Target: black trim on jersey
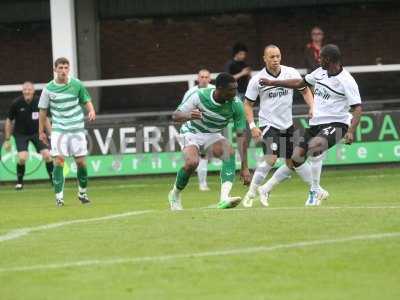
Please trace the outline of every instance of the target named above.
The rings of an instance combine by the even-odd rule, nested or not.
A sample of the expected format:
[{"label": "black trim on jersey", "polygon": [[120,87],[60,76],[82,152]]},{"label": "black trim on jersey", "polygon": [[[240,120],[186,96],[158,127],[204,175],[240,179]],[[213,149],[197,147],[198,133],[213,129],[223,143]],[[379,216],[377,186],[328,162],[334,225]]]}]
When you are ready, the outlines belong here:
[{"label": "black trim on jersey", "polygon": [[333,92],[339,95],[344,96],[345,96],[345,94],[338,92],[334,90],[330,87],[329,86],[324,84],[320,82],[316,82],[316,84],[319,84],[327,88]]},{"label": "black trim on jersey", "polygon": [[275,78],[278,78],[280,76],[282,69],[281,67],[279,73],[275,76],[274,74],[270,73],[268,69],[267,68],[266,66],[265,68],[266,72],[271,76]]},{"label": "black trim on jersey", "polygon": [[349,106],[353,109],[359,106],[363,106],[362,105],[361,103],[357,103],[359,104],[354,104]]},{"label": "black trim on jersey", "polygon": [[257,98],[255,99],[254,100],[249,98],[245,96],[245,100],[247,100],[251,102],[256,102]]}]

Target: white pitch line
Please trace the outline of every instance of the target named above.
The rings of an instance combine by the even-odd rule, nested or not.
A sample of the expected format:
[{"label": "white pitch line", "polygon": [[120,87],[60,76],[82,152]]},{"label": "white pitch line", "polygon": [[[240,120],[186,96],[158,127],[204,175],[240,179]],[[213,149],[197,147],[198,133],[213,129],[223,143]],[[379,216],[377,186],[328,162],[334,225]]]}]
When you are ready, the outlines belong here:
[{"label": "white pitch line", "polygon": [[[253,209],[258,209],[267,211],[270,210],[330,210],[351,209],[400,209],[400,206],[393,205],[389,205],[385,206],[379,205],[381,206],[313,206],[305,207],[307,206],[286,207],[272,207],[264,208],[266,207],[246,208],[239,208],[231,209],[231,211],[237,210],[244,211],[242,210],[247,210],[251,211]],[[211,208],[211,205],[210,207],[207,208]]]},{"label": "white pitch line", "polygon": [[0,268],[0,273],[20,272],[69,268],[78,267],[103,266],[132,263],[156,262],[183,259],[237,255],[270,252],[277,250],[292,249],[323,245],[360,241],[375,240],[400,237],[400,232],[393,232],[391,233],[386,233],[359,235],[335,239],[304,241],[299,242],[266,246],[251,247],[241,248],[222,250],[202,252],[184,254],[153,256],[147,256],[127,258],[100,259],[92,260],[85,260],[72,262],[58,263],[39,265],[23,266],[4,268]]},{"label": "white pitch line", "polygon": [[3,235],[0,235],[0,243],[2,242],[20,238],[34,232],[52,229],[74,224],[86,223],[102,221],[121,218],[153,212],[153,210],[144,210],[142,211],[133,211],[119,214],[105,215],[107,216],[85,219],[79,219],[41,225],[33,227],[28,227],[24,228],[14,229]]},{"label": "white pitch line", "polygon": [[[249,208],[239,207],[222,211],[248,211],[250,212],[253,210],[261,210],[265,211],[274,210],[329,210],[352,209],[400,209],[400,204],[399,206],[395,205],[380,205],[378,206],[311,206],[307,207],[305,206],[275,207],[255,207]],[[200,210],[213,209],[217,209],[217,204],[213,204],[206,207],[190,209],[186,210]],[[219,208],[218,211],[221,211]]]},{"label": "white pitch line", "polygon": [[[86,223],[109,220],[127,217],[134,215],[137,215],[149,213],[161,213],[165,212],[170,213],[170,210],[143,210],[141,211],[134,211],[118,214],[107,215],[102,217],[98,217],[86,219],[80,219],[48,224],[41,225],[33,227],[20,228],[11,230],[5,234],[0,235],[0,243],[3,242],[20,238],[34,232],[52,229],[75,224]],[[265,208],[261,207],[253,208],[237,208],[225,210],[216,209],[216,205],[210,205],[210,206],[199,208],[186,209],[186,211],[195,211],[206,210],[223,212],[246,211],[250,212],[256,210],[268,211],[273,210],[332,210],[355,209],[400,209],[400,206],[332,206],[306,207],[302,206],[298,207],[273,207]],[[176,213],[183,213],[181,212],[173,212]]]}]

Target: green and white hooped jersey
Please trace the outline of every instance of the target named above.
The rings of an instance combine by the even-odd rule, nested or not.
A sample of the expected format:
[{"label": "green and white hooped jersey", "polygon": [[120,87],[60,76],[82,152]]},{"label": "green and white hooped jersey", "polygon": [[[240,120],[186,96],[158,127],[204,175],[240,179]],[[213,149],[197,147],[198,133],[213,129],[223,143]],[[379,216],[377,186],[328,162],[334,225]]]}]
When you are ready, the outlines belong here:
[{"label": "green and white hooped jersey", "polygon": [[225,128],[226,128],[230,120],[233,120],[236,131],[241,132],[246,128],[246,120],[242,101],[237,98],[232,99],[223,103],[217,103],[213,98],[213,93],[216,88],[202,88],[192,92],[191,94],[187,95],[177,109],[179,111],[186,112],[190,112],[195,109],[199,109],[202,113],[202,120],[190,120],[183,124],[180,130],[181,133],[220,133]]},{"label": "green and white hooped jersey", "polygon": [[43,90],[40,98],[38,107],[41,109],[50,109],[50,111],[52,122],[52,130],[62,132],[76,132],[84,130],[84,115],[82,107],[84,105],[90,100],[90,96],[86,89],[83,85],[80,80],[73,78],[69,78],[68,84],[58,84],[53,80],[49,82]]}]

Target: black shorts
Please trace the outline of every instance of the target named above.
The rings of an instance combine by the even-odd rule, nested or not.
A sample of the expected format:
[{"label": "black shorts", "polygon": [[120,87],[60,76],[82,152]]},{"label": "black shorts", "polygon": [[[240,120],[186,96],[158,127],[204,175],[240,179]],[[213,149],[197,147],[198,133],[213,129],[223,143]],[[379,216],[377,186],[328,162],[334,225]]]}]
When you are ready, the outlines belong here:
[{"label": "black shorts", "polygon": [[280,130],[276,128],[269,126],[264,127],[260,127],[260,129],[263,133],[262,145],[263,149],[264,155],[277,155],[278,157],[282,157],[287,159],[291,158],[293,151],[293,147],[295,142],[294,131],[294,125],[285,130]]},{"label": "black shorts", "polygon": [[308,145],[311,139],[318,136],[323,138],[327,140],[328,145],[328,149],[339,143],[346,133],[348,129],[348,125],[341,123],[329,123],[327,124],[323,124],[312,126],[305,131],[302,141],[299,144],[299,146],[307,151],[308,149]]},{"label": "black shorts", "polygon": [[35,147],[37,152],[40,153],[40,151],[44,150],[49,148],[41,141],[40,140],[38,135],[26,135],[14,134],[15,141],[17,150],[17,152],[28,151],[29,140],[30,141],[31,141]]}]

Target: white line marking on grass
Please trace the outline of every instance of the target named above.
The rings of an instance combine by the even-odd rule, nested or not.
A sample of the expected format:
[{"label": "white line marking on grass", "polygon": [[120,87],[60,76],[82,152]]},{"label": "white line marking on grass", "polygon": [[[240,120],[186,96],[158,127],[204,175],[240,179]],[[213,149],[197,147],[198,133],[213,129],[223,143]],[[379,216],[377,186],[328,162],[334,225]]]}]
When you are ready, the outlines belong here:
[{"label": "white line marking on grass", "polygon": [[141,211],[134,211],[118,214],[107,215],[102,217],[91,218],[85,219],[79,219],[41,225],[33,227],[29,227],[17,229],[12,230],[5,234],[0,236],[0,242],[16,239],[34,232],[52,229],[74,224],[87,223],[115,219],[122,218],[126,217],[154,212],[153,210],[145,210]]},{"label": "white line marking on grass", "polygon": [[18,272],[44,270],[59,269],[77,267],[100,266],[104,266],[120,264],[152,262],[158,262],[181,259],[186,259],[208,257],[225,256],[271,252],[276,250],[295,249],[314,246],[360,241],[375,240],[400,237],[400,232],[395,232],[391,233],[383,233],[375,234],[359,235],[335,239],[317,240],[274,245],[231,249],[183,254],[169,255],[136,257],[130,258],[98,259],[94,260],[86,260],[71,262],[37,265],[12,267],[6,268],[0,268],[0,273]]},{"label": "white line marking on grass", "polygon": [[163,210],[150,210],[134,211],[118,214],[107,215],[102,217],[98,217],[86,219],[79,219],[60,222],[41,225],[33,227],[28,227],[9,230],[6,234],[0,235],[0,243],[3,242],[20,238],[34,232],[52,229],[75,224],[86,223],[116,219],[137,215],[149,213],[161,213],[165,212],[173,214],[176,213],[184,213],[184,211],[196,211],[207,210],[220,212],[235,211],[239,211],[241,212],[246,211],[250,212],[256,210],[270,211],[271,210],[322,210],[332,210],[355,209],[400,209],[400,206],[346,206],[306,207],[302,206],[296,207],[275,207],[265,208],[261,207],[253,208],[236,208],[225,210],[217,209],[215,204],[206,207],[186,209],[182,212],[171,212],[167,209]]},{"label": "white line marking on grass", "polygon": [[[304,206],[292,207],[267,207],[269,208],[262,207],[258,207],[254,209],[260,209],[268,211],[269,210],[330,210],[351,209],[400,209],[400,206],[393,205],[393,206],[389,205],[387,206],[320,206],[308,207]],[[250,210],[255,208],[236,208],[236,210]]]},{"label": "white line marking on grass", "polygon": [[[226,209],[222,211],[244,211],[261,210],[265,211],[274,210],[328,210],[351,209],[400,209],[400,206],[393,205],[389,205],[385,206],[379,205],[381,206],[319,206],[309,207],[303,206],[283,207],[285,206],[279,207],[269,207],[267,208],[263,207],[259,207],[247,208],[239,207],[231,209]],[[186,210],[197,210],[216,209],[217,205],[213,204],[208,206],[197,209],[198,208],[188,209]],[[220,208],[219,211],[221,211]]]}]

